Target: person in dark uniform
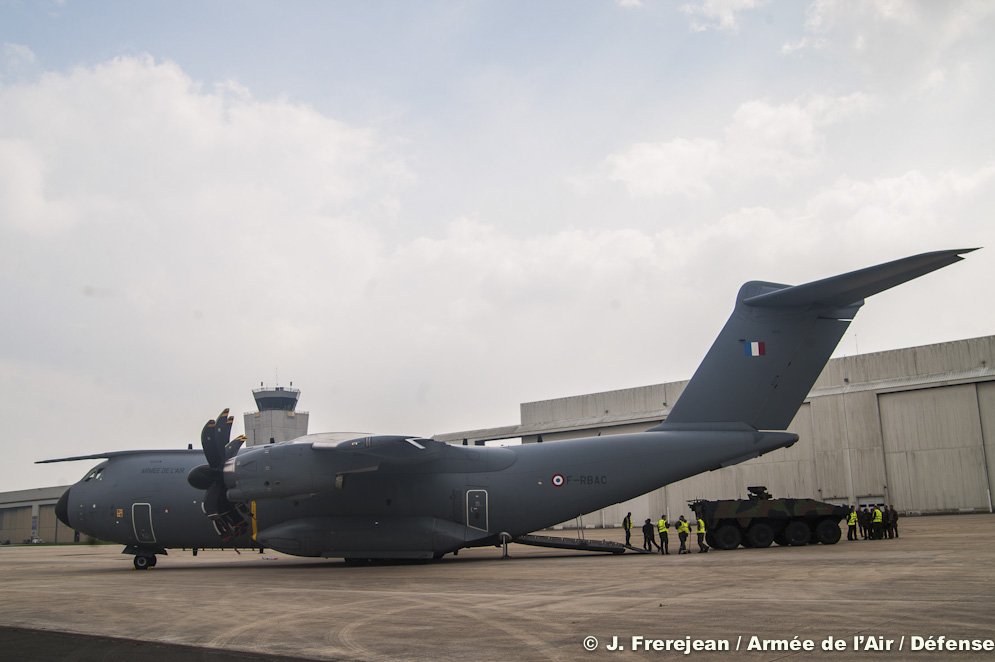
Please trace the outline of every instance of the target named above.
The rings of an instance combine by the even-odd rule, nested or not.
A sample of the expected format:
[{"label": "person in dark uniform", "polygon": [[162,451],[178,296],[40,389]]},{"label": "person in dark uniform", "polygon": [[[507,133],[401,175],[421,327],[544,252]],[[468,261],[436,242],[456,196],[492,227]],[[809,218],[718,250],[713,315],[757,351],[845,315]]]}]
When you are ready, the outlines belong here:
[{"label": "person in dark uniform", "polygon": [[660,547],[661,554],[669,555],[669,546],[668,523],[665,515],[661,515],[661,519],[657,523],[660,541],[659,547]]},{"label": "person in dark uniform", "polygon": [[850,511],[847,517],[847,524],[848,528],[847,539],[849,541],[857,541],[857,529],[858,515],[855,506],[851,506]]},{"label": "person in dark uniform", "polygon": [[631,512],[628,512],[623,521],[623,526],[625,534],[625,546],[631,546],[631,535],[632,523]]},{"label": "person in dark uniform", "polygon": [[858,517],[858,522],[860,529],[861,537],[865,540],[869,538],[870,520],[870,515],[866,503],[862,507]]},{"label": "person in dark uniform", "polygon": [[647,551],[651,551],[655,545],[658,549],[659,548],[655,541],[654,527],[649,518],[647,518],[642,528],[644,538],[643,545],[643,549]]},{"label": "person in dark uniform", "polygon": [[889,526],[893,537],[897,539],[899,537],[898,530],[898,521],[899,515],[893,504],[890,507],[890,522]]},{"label": "person in dark uniform", "polygon": [[889,505],[884,505],[881,510],[882,514],[882,538],[892,539],[890,524],[891,517]]}]

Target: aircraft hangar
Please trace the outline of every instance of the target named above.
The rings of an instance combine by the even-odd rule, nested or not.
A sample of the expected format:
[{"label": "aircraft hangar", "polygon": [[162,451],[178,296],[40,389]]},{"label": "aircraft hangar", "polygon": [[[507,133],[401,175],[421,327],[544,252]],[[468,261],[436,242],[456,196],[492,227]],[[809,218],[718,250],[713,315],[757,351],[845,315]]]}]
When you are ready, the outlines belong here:
[{"label": "aircraft hangar", "polygon": [[[682,480],[638,498],[591,513],[580,513],[584,527],[618,526],[629,510],[637,522],[667,513],[669,519],[688,513],[688,499],[745,498],[747,486],[765,485],[774,496],[815,498],[837,503],[889,503],[905,513],[991,512],[995,450],[995,335],[830,360],[788,430],[800,435],[798,444],[749,461]],[[523,443],[554,443],[558,440],[645,430],[663,420],[688,381],[680,381],[520,404],[521,423],[497,428],[439,434],[434,438],[452,443],[481,444],[500,439],[522,438]],[[67,486],[0,493],[0,542],[19,543],[36,536],[48,542],[69,542],[74,534],[55,520],[54,504]],[[279,440],[306,433],[307,413],[283,406],[281,416],[298,418],[290,427],[246,414],[246,430],[260,425],[277,431],[257,434],[261,440],[277,436]],[[296,402],[298,391],[286,395]]]},{"label": "aircraft hangar", "polygon": [[[619,526],[624,515],[631,510],[635,523],[667,513],[669,519],[689,514],[688,500],[746,498],[746,486],[765,485],[775,497],[809,497],[840,504],[887,503],[906,513],[992,512],[992,481],[995,470],[995,335],[834,359],[829,362],[788,429],[801,437],[793,447],[776,451],[759,458],[685,479],[633,500],[591,513],[580,514],[583,527]],[[648,429],[663,420],[688,381],[683,381],[520,404],[521,424],[498,428],[442,434],[435,438],[453,443],[481,444],[500,439],[521,438],[523,443],[550,443],[576,437],[618,434]]]}]

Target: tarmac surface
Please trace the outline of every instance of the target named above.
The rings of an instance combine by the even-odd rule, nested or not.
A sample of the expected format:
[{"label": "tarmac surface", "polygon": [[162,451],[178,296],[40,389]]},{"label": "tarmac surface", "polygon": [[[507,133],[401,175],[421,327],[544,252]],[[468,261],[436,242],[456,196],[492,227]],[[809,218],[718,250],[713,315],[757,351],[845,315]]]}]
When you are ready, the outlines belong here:
[{"label": "tarmac surface", "polygon": [[[664,658],[706,660],[940,660],[995,659],[995,651],[910,650],[915,637],[995,641],[995,515],[960,515],[901,519],[898,540],[842,542],[836,545],[725,551],[677,556],[626,554],[618,556],[511,546],[512,559],[502,560],[498,548],[468,550],[433,563],[353,567],[336,560],[299,559],[274,553],[207,551],[196,557],[177,549],[148,571],[136,571],[118,546],[0,547],[0,660],[205,660],[209,661],[291,659],[390,661],[409,660],[644,660]],[[676,646],[688,638],[730,645],[731,651],[631,650],[634,635]],[[855,636],[884,646],[892,639],[891,650],[854,650]],[[622,540],[621,530],[586,530],[587,538]],[[830,636],[845,643],[844,650],[821,651]],[[597,637],[597,650],[585,651],[585,638]],[[747,650],[763,640],[776,640],[765,650]],[[624,650],[609,650],[615,637]],[[814,652],[801,648],[811,640]]]}]

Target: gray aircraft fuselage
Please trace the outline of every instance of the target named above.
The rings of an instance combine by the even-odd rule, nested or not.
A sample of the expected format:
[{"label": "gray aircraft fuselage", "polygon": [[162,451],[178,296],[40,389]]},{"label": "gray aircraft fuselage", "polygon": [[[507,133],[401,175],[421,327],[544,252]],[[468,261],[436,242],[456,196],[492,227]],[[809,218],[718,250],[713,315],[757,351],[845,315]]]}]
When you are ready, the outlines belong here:
[{"label": "gray aircraft fuselage", "polygon": [[[310,448],[318,434],[287,442],[242,450],[233,460],[242,463],[258,456],[270,466],[264,482],[281,483],[277,496],[266,497],[268,488],[260,484],[251,488],[252,530],[223,544],[227,547],[248,547],[255,544],[302,556],[431,557],[472,545],[494,544],[500,532],[515,537],[651,491],[661,486],[748,455],[755,456],[796,442],[796,434],[742,431],[662,431],[500,447],[464,447],[416,438],[425,451],[413,447],[403,463],[382,462],[378,470],[344,474],[340,487],[293,482],[296,476],[340,476],[337,453]],[[95,537],[137,547],[207,548],[220,546],[218,534],[200,508],[204,493],[187,484],[187,475],[205,461],[202,450],[135,453],[108,459],[65,493],[67,524]]]},{"label": "gray aircraft fuselage", "polygon": [[203,427],[202,450],[122,451],[54,460],[106,459],[63,495],[55,509],[60,521],[95,538],[123,543],[138,567],[149,567],[166,548],[265,547],[296,555],[355,558],[433,558],[465,547],[496,544],[626,500],[701,472],[729,466],[795,443],[799,437],[786,430],[865,298],[963,259],[964,249],[927,253],[796,286],[752,280],[741,287],[731,316],[664,422],[645,432],[502,447],[457,447],[431,439],[406,436],[318,434],[280,443],[240,449],[243,438],[228,441],[232,420],[226,411]]}]

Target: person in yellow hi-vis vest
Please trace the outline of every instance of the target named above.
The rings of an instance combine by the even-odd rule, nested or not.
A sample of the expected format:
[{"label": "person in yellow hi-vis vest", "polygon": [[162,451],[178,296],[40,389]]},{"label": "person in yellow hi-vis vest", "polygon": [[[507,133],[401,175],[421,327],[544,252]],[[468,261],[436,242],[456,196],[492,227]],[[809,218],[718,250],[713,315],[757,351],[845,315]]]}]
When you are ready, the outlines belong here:
[{"label": "person in yellow hi-vis vest", "polygon": [[687,544],[687,539],[690,532],[690,528],[688,523],[682,514],[675,525],[680,541],[679,555],[688,553]]},{"label": "person in yellow hi-vis vest", "polygon": [[658,529],[660,540],[660,546],[661,554],[669,555],[668,542],[668,523],[665,515],[662,515],[658,522]]},{"label": "person in yellow hi-vis vest", "polygon": [[625,546],[631,546],[631,537],[632,521],[631,512],[628,512],[623,521],[623,527],[625,534]]},{"label": "person in yellow hi-vis vest", "polygon": [[879,506],[875,504],[872,511],[872,539],[881,539],[883,536],[883,515]]},{"label": "person in yellow hi-vis vest", "polygon": [[699,547],[699,553],[704,553],[709,551],[710,547],[705,542],[706,529],[704,521],[701,517],[698,517],[696,525],[697,531],[697,543]]},{"label": "person in yellow hi-vis vest", "polygon": [[855,506],[851,506],[847,521],[848,528],[847,539],[849,541],[857,541],[857,533],[858,515]]}]

